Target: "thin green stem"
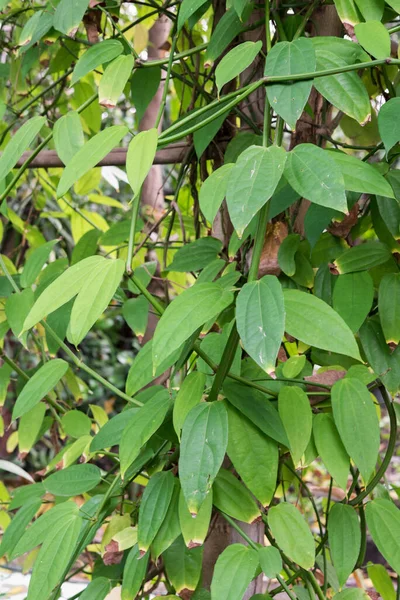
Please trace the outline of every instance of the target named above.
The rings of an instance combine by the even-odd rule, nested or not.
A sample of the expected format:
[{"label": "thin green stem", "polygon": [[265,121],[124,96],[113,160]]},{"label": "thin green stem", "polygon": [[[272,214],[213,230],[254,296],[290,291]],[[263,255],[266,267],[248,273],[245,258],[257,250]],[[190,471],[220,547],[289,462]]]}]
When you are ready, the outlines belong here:
[{"label": "thin green stem", "polygon": [[317,595],[319,600],[326,600],[322,590],[321,589],[312,571],[308,571],[306,576],[308,576],[312,586]]},{"label": "thin green stem", "polygon": [[158,129],[165,109],[167,96],[168,92],[174,55],[175,50],[177,41],[177,35],[173,36],[168,65],[166,76],[164,81],[164,85],[162,97],[160,104],[159,109],[154,127]]},{"label": "thin green stem", "polygon": [[213,401],[217,400],[219,392],[228,373],[234,359],[240,338],[236,328],[236,324],[233,323],[232,329],[224,349],[220,364],[214,378],[213,384],[207,401]]},{"label": "thin green stem", "polygon": [[127,256],[126,265],[126,272],[131,275],[132,271],[132,262],[134,251],[134,245],[138,215],[139,211],[140,201],[141,191],[133,198],[132,205],[132,210],[130,230],[128,244]]},{"label": "thin green stem", "polygon": [[284,579],[278,574],[276,574],[276,577],[283,589],[289,597],[292,600],[296,600],[297,597],[291,592]]},{"label": "thin green stem", "polygon": [[309,6],[298,27],[293,37],[293,41],[297,40],[303,33],[306,26],[312,14],[321,1],[319,0],[314,0],[314,2]]},{"label": "thin green stem", "polygon": [[258,548],[256,544],[243,530],[234,519],[222,511],[219,511],[220,513],[223,517],[240,535],[249,545],[252,548],[258,552]]}]

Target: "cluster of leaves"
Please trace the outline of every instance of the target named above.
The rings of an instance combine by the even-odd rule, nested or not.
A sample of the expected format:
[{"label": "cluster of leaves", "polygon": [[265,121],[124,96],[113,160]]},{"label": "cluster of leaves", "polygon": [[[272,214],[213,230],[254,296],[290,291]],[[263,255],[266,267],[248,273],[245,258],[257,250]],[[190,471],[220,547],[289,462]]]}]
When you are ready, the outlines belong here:
[{"label": "cluster of leaves", "polygon": [[[395,503],[398,487],[381,484],[395,450],[397,405],[392,399],[400,390],[400,277],[398,259],[400,216],[398,64],[391,55],[400,1],[335,0],[336,11],[351,38],[309,36],[309,18],[320,2],[274,10],[266,3],[264,41],[237,41],[243,33],[255,28],[250,1],[233,0],[210,34],[213,12],[207,0],[183,0],[180,5],[139,2],[133,24],[114,1],[63,0],[25,6],[15,0],[0,2],[4,12],[1,36],[10,36],[8,58],[0,73],[11,84],[3,93],[2,153],[0,158],[1,226],[5,251],[0,257],[1,334],[4,364],[0,368],[0,401],[11,414],[10,453],[18,445],[21,461],[44,440],[58,449],[34,481],[17,461],[0,461],[0,468],[31,482],[13,489],[0,486],[1,499],[9,508],[0,512],[3,533],[0,554],[11,560],[28,553],[27,565],[34,563],[28,600],[55,599],[71,569],[85,551],[93,578],[79,598],[101,600],[118,585],[123,600],[147,596],[161,578],[169,594],[201,600],[241,600],[252,580],[262,574],[279,582],[269,595],[283,591],[291,598],[315,597],[359,600],[366,596],[362,589],[344,587],[353,570],[364,566],[367,531],[389,567],[369,564],[368,575],[385,600],[392,600],[395,594],[389,571],[399,572],[400,513]],[[146,332],[150,310],[159,317],[152,339],[143,345],[131,364],[123,391],[78,353],[106,320],[122,319],[139,340]],[[157,224],[159,242],[151,242],[148,225],[139,216],[141,190],[158,150],[189,136],[192,147],[179,172],[173,172],[174,200]],[[102,194],[98,163],[120,143],[127,145],[126,174],[131,204]],[[246,544],[230,544],[216,559],[210,592],[202,584],[203,555],[216,514],[239,532]],[[140,40],[146,22],[165,14],[173,21],[169,58],[145,63]],[[320,123],[320,143],[289,143],[302,113],[314,116],[309,94],[318,94],[331,121]],[[253,131],[238,131],[226,145],[223,164],[197,185],[208,166],[207,149],[230,114]],[[130,96],[140,121],[159,85],[162,69],[167,75],[156,126],[131,137]],[[110,419],[105,405],[80,403],[89,390],[79,371],[123,404]],[[321,504],[305,481],[318,463],[330,476],[328,499]],[[64,169],[29,171],[30,163],[45,148],[55,149]],[[227,213],[234,230],[228,241],[209,235],[218,213]],[[86,48],[82,37],[89,19],[98,23],[104,39]],[[259,522],[270,545],[254,543],[240,525]],[[268,222],[286,228],[276,252],[265,240]],[[26,102],[20,101],[32,68],[43,89]],[[148,289],[159,261],[167,295],[161,299]],[[254,94],[266,91],[261,124],[250,110]],[[381,408],[389,418],[390,433],[381,455]],[[296,229],[296,218],[304,200],[310,203],[301,230]],[[313,516],[297,507],[292,492],[304,496]],[[57,88],[52,104],[40,111],[40,98]],[[261,65],[264,74],[247,82],[242,74]],[[40,142],[18,170],[13,171],[22,154]],[[170,121],[161,133],[158,129],[166,105]],[[17,375],[16,398],[7,396],[7,388]],[[274,269],[262,272],[263,259],[275,260]],[[129,494],[132,482],[141,486],[141,494]],[[16,128],[13,115],[30,117]],[[160,385],[157,378],[167,372],[167,385]],[[103,534],[101,544],[93,544],[99,529]],[[104,108],[108,125],[100,128]]]}]

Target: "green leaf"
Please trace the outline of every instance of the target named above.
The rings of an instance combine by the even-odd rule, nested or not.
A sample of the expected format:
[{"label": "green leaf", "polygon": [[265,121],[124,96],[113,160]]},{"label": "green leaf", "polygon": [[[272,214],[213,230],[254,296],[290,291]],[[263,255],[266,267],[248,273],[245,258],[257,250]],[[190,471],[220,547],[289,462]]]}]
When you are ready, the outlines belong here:
[{"label": "green leaf", "polygon": [[310,441],[312,430],[312,413],[310,403],[306,394],[300,387],[294,386],[283,386],[279,392],[278,405],[279,414],[282,420],[289,442],[289,448],[296,468],[301,462],[302,457]]},{"label": "green leaf", "polygon": [[205,4],[206,0],[183,0],[180,6],[178,17],[177,32],[178,30],[178,34],[182,28],[187,20],[200,8]]},{"label": "green leaf", "polygon": [[400,314],[399,310],[400,306],[400,274],[396,273],[387,273],[382,279],[379,286],[379,298],[378,302],[380,319],[386,342],[398,344],[400,340]]},{"label": "green leaf", "polygon": [[313,432],[315,444],[319,454],[326,468],[331,476],[342,489],[346,491],[350,465],[350,460],[338,432],[335,424],[331,415],[326,413],[320,413],[314,416],[313,425]]},{"label": "green leaf", "polygon": [[[265,76],[282,76],[295,75],[315,71],[316,63],[315,51],[311,40],[303,37],[291,42],[284,41],[275,44],[268,53],[265,66]],[[295,129],[296,123],[300,117],[309,97],[313,83],[313,80],[292,83],[274,84],[269,84],[266,88],[268,99],[272,107],[292,129]]]},{"label": "green leaf", "polygon": [[335,599],[338,600],[368,600],[369,597],[364,590],[355,588],[348,588],[343,590],[336,594],[335,595]]},{"label": "green leaf", "polygon": [[141,558],[138,546],[137,544],[132,547],[129,553],[124,568],[122,581],[121,600],[130,600],[136,597],[142,585],[146,573],[149,555],[148,553]]},{"label": "green leaf", "polygon": [[222,512],[242,522],[251,524],[261,515],[258,507],[248,489],[229,471],[221,468],[213,484],[213,504]]},{"label": "green leaf", "polygon": [[398,550],[398,543],[400,532],[400,511],[391,501],[383,498],[378,498],[367,504],[365,514],[368,528],[373,540],[379,551],[393,569],[400,575],[400,556]]},{"label": "green leaf", "polygon": [[187,548],[183,541],[182,536],[179,536],[163,555],[164,563],[168,578],[175,590],[177,594],[181,594],[185,590],[193,592],[196,588],[201,576],[203,552],[203,548]]},{"label": "green leaf", "polygon": [[390,57],[391,51],[391,42],[389,33],[385,26],[379,21],[370,20],[365,23],[359,23],[355,25],[354,32],[360,45],[370,54],[377,59],[382,59]]},{"label": "green leaf", "polygon": [[133,70],[135,60],[132,54],[127,55],[120,55],[108,64],[101,78],[99,86],[99,101],[100,105],[110,108],[114,108],[123,92],[126,84]]},{"label": "green leaf", "polygon": [[142,119],[148,106],[155,95],[159,87],[161,79],[161,68],[156,66],[154,67],[150,67],[146,66],[146,68],[139,68],[134,71],[131,80],[131,95],[132,101],[136,109],[136,115],[139,123]]},{"label": "green leaf", "polygon": [[341,152],[333,151],[329,151],[329,155],[333,158],[339,167],[342,173],[346,190],[362,193],[376,194],[391,198],[394,198],[393,190],[389,183],[374,166],[361,160],[354,156]]},{"label": "green leaf", "polygon": [[43,421],[47,408],[44,403],[39,403],[21,417],[18,429],[18,441],[19,451],[21,454],[28,453],[32,448],[35,443],[37,438],[41,431]]},{"label": "green leaf", "polygon": [[375,21],[380,21],[382,18],[385,6],[385,0],[355,0],[357,7],[360,11],[366,21],[377,20]]},{"label": "green leaf", "polygon": [[228,52],[219,63],[215,71],[216,83],[218,89],[218,93],[220,93],[223,86],[230,81],[235,78],[246,69],[250,66],[260,51],[262,45],[262,41],[254,42],[248,41],[240,44]]},{"label": "green leaf", "polygon": [[396,349],[393,353],[386,343],[384,335],[379,322],[375,319],[368,319],[361,328],[359,333],[362,346],[368,361],[375,373],[379,373],[382,380],[385,385],[392,394],[396,394],[399,388],[400,376],[400,352]]},{"label": "green leaf", "polygon": [[[23,330],[24,321],[34,304],[34,292],[29,288],[21,292],[10,295],[7,299],[5,305],[5,314],[9,325],[14,335],[18,338]],[[26,347],[27,332],[25,332],[21,337],[21,341]]]},{"label": "green leaf", "polygon": [[79,240],[75,246],[72,252],[71,259],[71,267],[84,259],[94,255],[96,253],[97,249],[98,242],[101,232],[95,229],[91,229],[84,234]]},{"label": "green leaf", "polygon": [[346,451],[359,469],[363,478],[367,483],[375,467],[379,451],[380,439],[380,432],[378,416],[369,390],[360,380],[353,378],[345,378],[335,383],[331,392],[331,398],[334,420]]},{"label": "green leaf", "polygon": [[228,439],[228,421],[226,409],[223,403],[219,402],[202,403],[194,407],[189,413],[183,425],[179,464],[179,474],[182,490],[190,513],[196,515],[206,498],[222,463],[226,451]]},{"label": "green leaf", "polygon": [[3,534],[0,546],[0,557],[6,555],[11,556],[12,553],[17,544],[25,532],[28,525],[41,506],[41,498],[32,498],[24,504],[13,518],[11,522]]},{"label": "green leaf", "polygon": [[174,478],[172,472],[159,472],[151,477],[144,491],[139,510],[138,529],[138,545],[141,554],[144,554],[149,548],[162,524],[167,513],[174,489]]},{"label": "green leaf", "polygon": [[151,555],[154,561],[157,561],[160,555],[164,552],[171,546],[181,533],[179,518],[179,508],[180,486],[178,478],[174,478],[174,488],[171,500],[164,520],[151,545]]},{"label": "green leaf", "polygon": [[335,260],[335,264],[340,274],[343,274],[367,270],[380,265],[388,261],[391,257],[390,249],[383,243],[373,241],[354,246],[344,252]]},{"label": "green leaf", "polygon": [[332,559],[338,579],[339,583],[341,587],[345,584],[348,578],[353,571],[359,555],[361,543],[361,533],[360,526],[357,514],[355,510],[352,506],[339,503],[336,503],[329,512],[328,525],[329,545]]},{"label": "green leaf", "polygon": [[229,430],[227,453],[241,479],[262,505],[266,506],[271,502],[276,488],[279,458],[279,453],[277,444],[263,433],[249,420],[228,403],[227,405]]},{"label": "green leaf", "polygon": [[70,162],[73,157],[84,145],[84,136],[80,116],[76,111],[71,111],[57,120],[55,123],[53,130],[53,138],[57,153],[62,162],[66,165]]},{"label": "green leaf", "polygon": [[309,569],[314,565],[315,557],[315,547],[314,540],[308,525],[299,511],[295,506],[286,502],[282,502],[268,511],[268,523],[275,539],[280,549],[292,560],[305,569]]},{"label": "green leaf", "polygon": [[400,98],[392,98],[383,104],[378,115],[378,126],[380,135],[385,147],[386,153],[388,154],[390,150],[396,143],[400,141],[400,124],[398,118],[400,106]]},{"label": "green leaf", "polygon": [[333,308],[343,319],[353,332],[357,332],[365,320],[372,306],[374,295],[374,288],[372,278],[368,272],[357,272],[338,276],[335,285],[333,293]]},{"label": "green leaf", "polygon": [[126,392],[129,396],[133,396],[141,389],[153,380],[153,377],[157,377],[174,364],[179,357],[181,350],[181,346],[172,354],[158,366],[153,376],[152,353],[153,340],[149,340],[140,350],[133,362],[128,373],[126,384]]},{"label": "green leaf", "polygon": [[173,423],[176,434],[180,438],[181,429],[187,416],[191,409],[201,401],[206,381],[206,377],[204,373],[196,371],[186,376],[175,399],[173,410]]},{"label": "green leaf", "polygon": [[31,378],[27,382],[18,397],[13,409],[12,418],[13,421],[20,417],[30,410],[44,398],[56,385],[68,370],[68,363],[61,359],[55,359],[49,361],[39,368]]},{"label": "green leaf", "polygon": [[96,268],[93,271],[81,288],[74,303],[71,314],[69,328],[67,335],[69,341],[76,346],[80,343],[97,320],[101,316],[108,306],[114,295],[123,275],[125,267],[125,262],[121,259],[114,260],[106,260]]},{"label": "green leaf", "polygon": [[343,177],[339,167],[329,153],[312,144],[300,144],[293,149],[288,155],[284,174],[292,188],[296,190],[301,196],[318,205],[335,209],[341,212],[347,212],[347,204]]},{"label": "green leaf", "polygon": [[[369,96],[365,86],[363,82],[355,72],[343,72],[338,74],[316,78],[313,83],[318,92],[339,110],[355,120],[363,126],[371,119],[371,106]],[[317,70],[338,69],[345,67],[348,63],[332,51],[321,48],[317,54]]]},{"label": "green leaf", "polygon": [[64,196],[75,182],[77,181],[91,169],[95,167],[122,139],[128,132],[127,126],[110,126],[94,136],[89,141],[84,144],[72,158],[64,170],[57,188],[57,198]]},{"label": "green leaf", "polygon": [[292,336],[306,344],[325,350],[341,353],[361,361],[357,344],[350,329],[340,316],[327,304],[315,296],[296,290],[284,290],[284,297],[286,313],[286,321],[285,330]]},{"label": "green leaf", "polygon": [[269,578],[276,578],[276,575],[280,573],[282,569],[282,559],[279,551],[276,547],[272,546],[265,547],[259,548],[258,553],[260,565],[264,574]]},{"label": "green leaf", "polygon": [[149,311],[149,302],[144,296],[140,296],[137,298],[131,298],[125,302],[122,307],[122,313],[125,320],[129,326],[141,342],[147,328]]},{"label": "green leaf", "polygon": [[170,271],[184,272],[197,271],[202,269],[218,257],[223,245],[221,241],[212,237],[204,237],[184,245],[174,254],[173,261],[166,267]]},{"label": "green leaf", "polygon": [[[242,15],[242,19],[241,21],[233,7],[226,11],[218,22],[211,36],[204,59],[205,66],[210,66],[222,53],[234,39],[243,29],[243,23],[247,21],[254,7],[253,3],[249,3]],[[190,5],[190,0],[186,0],[187,4]]]},{"label": "green leaf", "polygon": [[260,280],[245,284],[237,297],[236,310],[237,328],[245,350],[261,368],[268,372],[274,371],[277,356],[284,333],[285,317],[285,310],[281,285],[277,277],[271,275],[260,278]]},{"label": "green leaf", "polygon": [[195,285],[187,289],[171,302],[162,316],[155,330],[152,347],[154,371],[162,362],[174,352],[200,327],[207,321],[215,317],[232,303],[234,294],[221,288],[217,283],[204,283]]},{"label": "green leaf", "polygon": [[193,516],[189,511],[182,489],[179,498],[179,520],[183,538],[187,547],[190,548],[204,544],[209,528],[212,511],[213,497],[212,490],[208,493],[195,518]]},{"label": "green leaf", "polygon": [[300,355],[298,356],[294,356],[290,357],[287,361],[283,363],[282,371],[283,377],[290,379],[298,377],[301,373],[306,365],[306,355]]},{"label": "green leaf", "polygon": [[168,390],[162,390],[155,395],[129,419],[123,432],[120,444],[121,475],[123,477],[129,467],[138,456],[142,447],[162,424],[170,407],[170,400]]},{"label": "green leaf", "polygon": [[230,173],[227,186],[226,199],[230,216],[235,229],[239,237],[242,237],[244,230],[254,216],[272,196],[281,178],[285,165],[287,154],[281,147],[274,146],[270,147],[251,146],[240,155]]},{"label": "green leaf", "polygon": [[93,439],[90,447],[90,451],[93,452],[110,447],[115,445],[119,445],[124,430],[132,416],[139,411],[139,408],[134,407],[123,411],[112,418],[103,425]]},{"label": "green leaf", "polygon": [[66,413],[62,416],[61,423],[62,427],[66,434],[74,438],[78,438],[89,434],[91,429],[91,421],[88,416],[84,413],[78,410],[71,410]]},{"label": "green leaf", "polygon": [[89,48],[78,60],[73,71],[70,85],[73,86],[77,81],[96,68],[109,62],[119,56],[123,51],[123,46],[120,41],[113,39],[109,39],[96,44]]},{"label": "green leaf", "polygon": [[93,579],[80,595],[78,600],[104,600],[109,593],[111,589],[111,581],[105,577],[97,577]]},{"label": "green leaf", "polygon": [[92,464],[78,464],[56,472],[51,475],[44,480],[44,484],[47,491],[57,496],[74,496],[82,494],[94,488],[101,481],[101,472],[99,468]]},{"label": "green leaf", "polygon": [[291,277],[295,274],[296,270],[296,266],[295,257],[300,244],[300,234],[290,234],[286,237],[285,237],[279,247],[278,254],[278,262],[279,266],[282,270],[287,276]]},{"label": "green leaf", "polygon": [[53,27],[58,31],[67,35],[67,36],[74,37],[77,30],[82,20],[88,6],[90,0],[61,0],[58,4],[55,11],[53,22]]},{"label": "green leaf", "polygon": [[226,190],[228,186],[229,177],[233,167],[233,164],[227,164],[214,171],[204,182],[200,189],[199,200],[201,210],[208,222],[213,223],[224,198],[226,194]]},{"label": "green leaf", "polygon": [[219,556],[216,563],[211,584],[211,600],[242,600],[244,594],[249,584],[255,576],[258,565],[258,555],[256,551],[241,544],[231,544]]},{"label": "green leaf", "polygon": [[129,144],[126,161],[126,165],[128,180],[135,196],[139,193],[140,189],[151,168],[156,153],[158,140],[158,130],[154,128],[146,131],[143,131],[136,135]]},{"label": "green leaf", "polygon": [[368,576],[371,580],[375,589],[381,597],[385,600],[395,600],[396,596],[396,592],[391,578],[388,572],[384,566],[380,564],[369,564],[367,567]]},{"label": "green leaf", "polygon": [[288,446],[288,440],[281,420],[277,410],[273,406],[264,393],[258,391],[241,384],[230,382],[229,381],[224,384],[224,391],[230,403],[243,414],[264,433],[268,436],[282,444]]},{"label": "green leaf", "polygon": [[52,240],[32,250],[27,259],[22,273],[20,279],[20,285],[24,288],[30,287],[35,282],[43,267],[47,261],[52,250],[59,240]]},{"label": "green leaf", "polygon": [[29,586],[27,599],[32,600],[42,600],[49,597],[53,589],[60,583],[66,569],[69,565],[71,559],[76,548],[83,520],[80,516],[75,515],[71,515],[63,519],[63,526],[49,532],[43,544],[37,557],[30,581]]},{"label": "green leaf", "polygon": [[36,116],[31,118],[18,129],[16,133],[11,139],[2,153],[0,157],[0,181],[4,179],[13,168],[22,155],[30,146],[42,128],[46,121],[45,117]]},{"label": "green leaf", "polygon": [[[14,549],[10,553],[11,560],[27,552],[29,552],[44,542],[44,541],[53,531],[57,531],[62,527],[65,520],[69,520],[72,516],[77,515],[79,510],[77,505],[71,501],[67,501],[57,505],[46,512],[36,520],[33,523],[23,534],[18,541]],[[27,504],[31,501],[24,499],[24,504]],[[41,491],[43,496],[44,491],[44,487]],[[29,488],[32,486],[23,486]]]}]

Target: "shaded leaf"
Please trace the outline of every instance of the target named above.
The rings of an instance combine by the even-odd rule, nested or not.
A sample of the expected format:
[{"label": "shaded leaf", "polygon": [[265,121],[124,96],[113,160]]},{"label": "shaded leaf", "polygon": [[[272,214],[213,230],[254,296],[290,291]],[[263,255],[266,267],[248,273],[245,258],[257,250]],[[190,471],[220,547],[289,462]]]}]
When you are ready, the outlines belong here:
[{"label": "shaded leaf", "polygon": [[289,448],[296,468],[301,462],[302,457],[310,441],[312,430],[312,413],[309,400],[305,392],[300,388],[296,386],[283,386],[279,392],[278,405],[279,413],[289,441]]},{"label": "shaded leaf", "polygon": [[400,511],[391,501],[384,498],[377,498],[371,502],[368,502],[366,506],[366,518],[369,531],[379,551],[393,569],[400,575],[400,558],[398,550],[398,543],[400,532]]},{"label": "shaded leaf", "polygon": [[333,293],[333,308],[343,319],[353,332],[357,332],[368,315],[373,303],[374,295],[374,288],[372,279],[368,272],[357,272],[341,275],[337,277]]},{"label": "shaded leaf", "polygon": [[338,577],[339,585],[343,586],[352,572],[357,561],[360,550],[361,542],[361,533],[360,526],[357,514],[354,508],[348,505],[336,503],[329,512],[328,525],[329,544],[333,563]]},{"label": "shaded leaf", "polygon": [[99,103],[108,108],[112,108],[116,106],[119,98],[122,94],[133,69],[135,60],[132,54],[127,55],[120,55],[108,64],[100,81],[99,88]]},{"label": "shaded leaf", "polygon": [[213,504],[222,512],[240,521],[251,524],[261,515],[258,507],[248,489],[229,471],[221,468],[213,484]]},{"label": "shaded leaf", "polygon": [[95,487],[101,481],[101,472],[99,468],[92,464],[81,464],[71,466],[67,468],[56,472],[49,476],[44,480],[44,484],[47,491],[57,496],[72,496],[79,495],[88,491]]},{"label": "shaded leaf", "polygon": [[258,54],[262,46],[262,41],[254,42],[248,41],[240,44],[227,53],[218,64],[215,73],[216,83],[219,93],[224,85],[236,77],[251,65]]},{"label": "shaded leaf", "polygon": [[350,467],[350,460],[338,432],[335,424],[331,415],[326,413],[320,413],[314,416],[313,425],[313,431],[315,443],[319,454],[328,471],[331,476],[342,489],[346,491]]},{"label": "shaded leaf", "polygon": [[282,551],[295,562],[305,569],[309,569],[314,565],[315,557],[315,546],[313,537],[307,524],[300,512],[295,506],[286,502],[282,502],[268,511],[268,523],[277,543]]},{"label": "shaded leaf", "polygon": [[138,529],[138,545],[141,554],[144,554],[149,548],[161,526],[167,513],[174,489],[174,478],[172,472],[161,472],[157,473],[151,477],[144,491],[139,510]]},{"label": "shaded leaf", "polygon": [[123,52],[123,46],[120,41],[113,39],[109,39],[96,44],[89,48],[78,60],[73,71],[71,81],[71,86],[75,84],[80,79],[93,70],[100,66],[113,60]]}]

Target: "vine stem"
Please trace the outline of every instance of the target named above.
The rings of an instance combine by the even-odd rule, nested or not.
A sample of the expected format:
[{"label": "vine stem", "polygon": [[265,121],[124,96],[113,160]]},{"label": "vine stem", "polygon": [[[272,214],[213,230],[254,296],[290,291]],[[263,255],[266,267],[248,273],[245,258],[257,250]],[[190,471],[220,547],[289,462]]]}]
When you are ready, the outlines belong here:
[{"label": "vine stem", "polygon": [[175,34],[172,39],[172,44],[168,62],[167,71],[164,82],[164,85],[162,97],[154,127],[158,130],[166,105],[166,101],[169,87],[169,83],[171,75],[172,66],[174,58],[174,54],[176,46],[177,41],[177,37]]},{"label": "vine stem", "polygon": [[132,206],[132,212],[130,228],[128,244],[127,256],[126,263],[126,272],[131,275],[132,272],[132,262],[134,251],[134,243],[136,231],[136,227],[139,210],[140,202],[141,190],[133,197]]}]

